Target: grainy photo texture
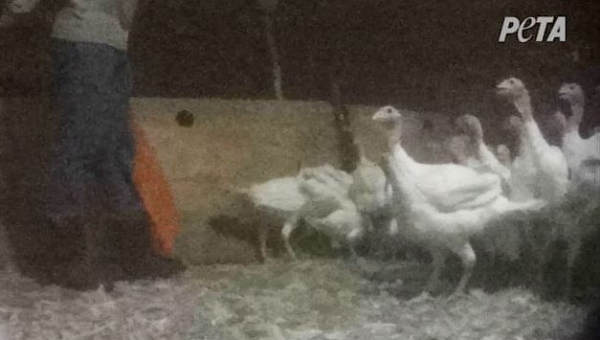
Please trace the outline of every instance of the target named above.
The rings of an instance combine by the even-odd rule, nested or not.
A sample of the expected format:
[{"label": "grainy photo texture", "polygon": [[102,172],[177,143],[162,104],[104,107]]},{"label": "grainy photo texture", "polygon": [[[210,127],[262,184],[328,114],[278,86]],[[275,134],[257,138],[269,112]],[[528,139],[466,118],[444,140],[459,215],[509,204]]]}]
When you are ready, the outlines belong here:
[{"label": "grainy photo texture", "polygon": [[283,340],[586,340],[599,338],[600,226],[600,1],[523,0],[477,1],[385,0],[0,0],[0,340],[62,339]]}]

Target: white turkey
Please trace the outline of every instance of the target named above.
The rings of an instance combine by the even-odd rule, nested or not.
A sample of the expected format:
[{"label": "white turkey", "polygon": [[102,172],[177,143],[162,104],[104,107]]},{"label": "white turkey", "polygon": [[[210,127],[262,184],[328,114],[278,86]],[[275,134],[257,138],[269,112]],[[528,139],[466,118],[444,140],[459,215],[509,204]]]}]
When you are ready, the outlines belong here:
[{"label": "white turkey", "polygon": [[569,103],[571,110],[571,116],[565,120],[563,114],[559,112],[557,114],[559,121],[563,122],[563,127],[564,133],[562,137],[562,149],[564,153],[571,172],[572,181],[579,186],[600,188],[600,178],[598,178],[600,157],[600,133],[597,132],[587,139],[583,139],[579,133],[580,125],[583,120],[585,101],[585,97],[583,89],[577,84],[570,83],[561,85],[558,94],[560,99],[565,100]]},{"label": "white turkey", "polygon": [[[248,197],[254,208],[282,223],[283,227],[281,232],[285,247],[291,257],[297,258],[289,243],[292,231],[297,228],[302,220],[315,229],[327,234],[328,231],[324,224],[334,219],[339,219],[340,214],[333,215],[326,221],[321,220],[347,204],[349,188],[352,182],[352,177],[342,171],[338,170],[327,164],[319,167],[301,169],[299,176],[278,178],[237,191]],[[252,221],[258,224],[258,233],[260,253],[263,260],[267,260],[267,252],[266,245],[269,229],[260,221]]]},{"label": "white turkey", "polygon": [[[504,146],[505,150],[500,149],[505,152],[504,159],[504,165],[495,155],[484,141],[484,135],[481,123],[477,117],[468,114],[458,117],[455,121],[456,127],[467,137],[465,150],[469,150],[472,157],[465,155],[456,157],[460,159],[468,159],[462,164],[481,172],[488,172],[493,173],[499,176],[502,182],[503,190],[503,195],[508,197],[510,194],[510,155],[508,149]],[[521,216],[506,216],[506,218],[500,221],[492,221],[499,225],[491,226],[481,238],[484,247],[489,254],[490,258],[490,265],[494,266],[498,252],[505,255],[508,258],[513,261],[517,260],[520,252],[521,238],[521,231],[519,227],[514,225],[520,223]],[[461,151],[455,150],[454,153],[458,153]]]},{"label": "white turkey", "polygon": [[510,170],[499,161],[494,154],[485,143],[482,125],[478,118],[472,115],[463,115],[456,120],[455,124],[468,136],[473,147],[475,156],[479,163],[478,169],[486,170],[496,174],[502,179],[503,183],[507,184],[510,176]]},{"label": "white turkey", "polygon": [[[499,228],[491,228],[492,232],[487,235],[486,241],[491,243],[487,249],[491,251],[492,267],[494,264],[496,253],[504,254],[509,260],[514,261],[520,258],[524,238],[523,233],[530,225],[532,216],[517,216],[508,217],[500,222],[505,225],[501,231]],[[527,172],[531,169],[526,167],[524,172],[519,169],[524,166],[522,156],[518,156],[513,163],[510,148],[504,144],[499,144],[496,149],[496,156],[499,162],[509,171],[510,175],[508,183],[508,196],[509,200],[517,202],[522,202],[533,199],[536,196],[531,193],[527,187],[517,187],[516,183],[523,180],[523,175],[527,176]]]},{"label": "white turkey", "polygon": [[356,258],[354,247],[359,240],[364,236],[366,225],[365,221],[355,204],[348,196],[349,189],[352,182],[352,177],[346,173],[336,169],[329,165],[321,167],[303,169],[298,176],[298,187],[305,199],[304,205],[287,219],[282,230],[282,234],[285,246],[288,252],[293,259],[297,258],[289,240],[292,233],[303,221],[310,227],[328,236],[334,245],[345,244]]},{"label": "white turkey", "polygon": [[349,195],[363,217],[367,226],[369,245],[369,251],[381,258],[394,257],[398,251],[398,245],[402,243],[396,236],[396,232],[398,221],[393,218],[391,210],[391,188],[383,171],[379,165],[373,162],[366,157],[362,145],[356,145],[359,152],[359,161],[355,170],[352,174],[353,182],[350,188]]},{"label": "white turkey", "polygon": [[[451,211],[464,208],[472,208],[487,204],[501,194],[501,181],[497,175],[489,173],[482,173],[464,166],[453,164],[423,164],[413,160],[405,165],[414,175],[418,183],[419,189],[428,200],[443,210]],[[378,119],[383,113],[372,118],[400,136],[401,125],[395,121],[384,120]],[[389,108],[390,114],[397,113],[399,117],[401,115],[394,107],[385,107],[377,112],[384,112]]]},{"label": "white turkey", "polygon": [[543,136],[534,118],[530,95],[523,82],[516,78],[508,78],[497,85],[498,94],[511,102],[515,107],[519,113],[523,122],[524,133],[522,135],[521,143],[523,143],[523,147],[531,156],[532,162],[536,171],[536,178],[538,182],[538,189],[540,192],[540,198],[552,203],[559,203],[567,192],[569,183],[568,175],[569,177],[567,162],[563,153],[560,148],[550,145]]},{"label": "white turkey", "polygon": [[[283,177],[270,180],[260,184],[256,184],[247,189],[239,190],[242,194],[246,195],[255,208],[269,216],[273,216],[277,222],[286,221],[304,205],[306,201],[305,197],[300,191],[298,177]],[[258,229],[258,237],[260,253],[263,260],[267,260],[267,251],[266,246],[269,229],[263,225],[262,221],[253,221],[259,224]]]},{"label": "white turkey", "polygon": [[568,225],[562,225],[556,235],[567,242],[567,280],[565,292],[567,296],[571,293],[572,285],[572,270],[579,255],[585,238],[595,231],[597,222],[588,220],[593,211],[599,208],[598,194],[600,187],[597,176],[599,168],[597,163],[600,158],[600,134],[597,133],[588,139],[583,139],[579,133],[579,126],[583,118],[584,108],[584,92],[578,84],[563,84],[559,90],[559,97],[569,103],[571,107],[571,115],[568,119],[560,112],[554,114],[561,125],[562,139],[562,147],[570,169],[572,186],[571,191],[567,196],[567,201],[563,206],[563,211],[572,222]]},{"label": "white turkey", "polygon": [[[500,181],[497,175],[480,174],[469,168],[460,165],[446,164],[433,166],[415,162],[404,150],[401,139],[402,116],[394,107],[386,106],[377,111],[373,116],[373,120],[384,126],[388,135],[390,153],[383,165],[393,189],[393,209],[399,213],[399,218],[406,218],[407,222],[400,231],[401,235],[426,247],[432,255],[434,269],[427,283],[426,289],[431,290],[437,285],[449,251],[459,256],[463,264],[464,272],[456,288],[455,294],[463,291],[471,275],[476,257],[469,240],[474,235],[481,233],[491,220],[512,212],[538,209],[544,204],[538,200],[524,203],[512,203],[500,194]],[[441,185],[435,195],[430,185],[433,181]],[[456,201],[455,197],[465,197]],[[438,182],[443,177],[446,181]],[[446,194],[447,201],[443,199]]]},{"label": "white turkey", "polygon": [[310,168],[305,168],[300,171],[298,177],[299,181],[314,180],[331,190],[326,194],[331,195],[335,194],[340,196],[347,197],[351,186],[353,182],[352,176],[343,171],[339,170],[328,164],[323,166]]},{"label": "white turkey", "polygon": [[519,113],[523,124],[523,129],[520,142],[523,153],[529,157],[528,162],[532,167],[534,183],[530,184],[537,198],[543,199],[550,204],[544,215],[534,221],[532,227],[528,229],[528,241],[534,248],[534,252],[539,264],[537,278],[540,285],[543,281],[544,271],[550,247],[563,231],[573,227],[573,223],[558,209],[564,200],[569,188],[569,172],[566,158],[561,149],[548,143],[542,134],[534,118],[530,95],[523,82],[516,78],[509,78],[497,84],[497,93],[513,104]]},{"label": "white turkey", "polygon": [[470,146],[470,139],[466,134],[461,134],[450,137],[447,144],[446,148],[451,157],[453,163],[461,165],[472,168],[476,168],[481,164],[474,156],[473,150]]},{"label": "white turkey", "polygon": [[516,140],[517,147],[517,151],[513,161],[510,165],[510,169],[511,175],[509,179],[510,195],[511,200],[520,202],[529,200],[533,198],[539,197],[540,193],[537,175],[537,170],[533,162],[531,150],[526,142],[525,128],[522,119],[517,116],[510,116],[507,121],[506,129],[510,136]]},{"label": "white turkey", "polygon": [[[467,135],[468,131],[463,131],[466,129],[459,123],[461,123],[459,119],[455,120],[458,130],[462,130],[461,134],[450,137],[447,147],[448,151],[450,154],[453,162],[455,163],[475,170],[480,169],[484,170],[482,162],[476,157],[478,147],[473,142],[471,138]],[[493,267],[496,257],[496,248],[494,245],[494,240],[484,236],[481,239],[485,250],[490,256],[490,262]]]},{"label": "white turkey", "polygon": [[353,180],[349,190],[349,196],[354,202],[359,210],[371,223],[374,227],[380,219],[385,225],[385,221],[390,215],[389,208],[391,196],[391,187],[387,184],[387,180],[383,171],[378,165],[366,158],[362,146],[358,146],[360,160],[352,176]]}]

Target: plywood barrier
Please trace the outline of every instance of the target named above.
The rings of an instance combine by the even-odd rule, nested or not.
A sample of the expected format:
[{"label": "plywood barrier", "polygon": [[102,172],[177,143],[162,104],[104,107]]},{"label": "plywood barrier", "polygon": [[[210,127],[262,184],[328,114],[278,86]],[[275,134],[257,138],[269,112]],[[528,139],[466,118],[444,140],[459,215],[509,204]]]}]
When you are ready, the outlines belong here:
[{"label": "plywood barrier", "polygon": [[[236,231],[237,237],[222,236],[206,224],[209,218],[219,216],[241,216],[249,208],[247,204],[238,204],[239,197],[234,194],[235,188],[246,188],[255,183],[260,183],[276,177],[295,175],[301,167],[321,165],[328,162],[336,165],[338,160],[336,139],[331,108],[326,102],[221,100],[217,99],[161,99],[145,98],[133,100],[132,105],[137,120],[142,125],[157,151],[158,157],[173,188],[177,206],[182,213],[184,231],[178,242],[177,251],[193,262],[224,262],[255,261],[255,250],[252,245],[256,232],[256,226],[242,223],[232,228],[248,228]],[[356,137],[364,146],[369,157],[376,161],[385,149],[385,138],[370,120],[376,107],[350,107]],[[421,123],[417,113],[406,112],[407,118],[405,126],[407,145],[420,159],[421,144],[418,138]],[[176,124],[175,115],[182,110],[187,110],[195,116],[193,127],[183,127]],[[253,220],[262,223],[282,223],[260,215]],[[276,228],[273,237],[279,234]]]}]

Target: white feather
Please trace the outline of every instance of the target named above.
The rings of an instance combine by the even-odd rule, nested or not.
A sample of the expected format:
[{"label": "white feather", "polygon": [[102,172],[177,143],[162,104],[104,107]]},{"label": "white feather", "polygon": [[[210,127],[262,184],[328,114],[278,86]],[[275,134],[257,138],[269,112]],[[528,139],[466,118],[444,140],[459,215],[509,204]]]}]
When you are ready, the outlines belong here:
[{"label": "white feather", "polygon": [[260,209],[265,209],[279,214],[280,215],[287,217],[292,213],[299,210],[306,201],[304,195],[300,192],[298,179],[295,177],[284,177],[270,180],[264,183],[253,185],[248,189],[244,191],[249,197],[252,202]]}]

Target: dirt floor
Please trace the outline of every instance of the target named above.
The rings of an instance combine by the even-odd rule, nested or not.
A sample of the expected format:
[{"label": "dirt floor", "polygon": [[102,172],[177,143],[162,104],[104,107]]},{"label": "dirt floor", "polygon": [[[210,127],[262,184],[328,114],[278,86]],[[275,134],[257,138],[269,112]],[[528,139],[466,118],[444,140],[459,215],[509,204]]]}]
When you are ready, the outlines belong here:
[{"label": "dirt floor", "polygon": [[435,297],[417,293],[429,268],[421,264],[362,261],[357,263],[336,259],[305,259],[297,262],[273,260],[265,264],[196,266],[176,279],[117,285],[113,292],[75,293],[55,287],[41,287],[15,273],[5,273],[0,278],[0,339],[190,339],[263,339],[267,340],[300,339],[354,339],[385,340],[396,339],[433,340],[451,339],[522,340],[569,339],[580,328],[586,308],[560,302],[548,302],[523,289],[509,289],[490,294],[474,288],[467,295],[449,299],[446,295]]}]

